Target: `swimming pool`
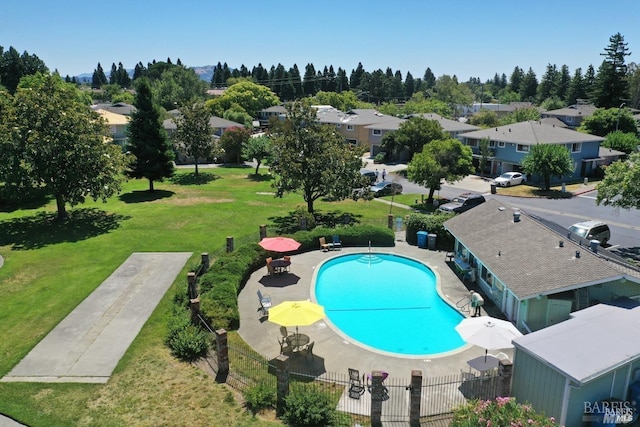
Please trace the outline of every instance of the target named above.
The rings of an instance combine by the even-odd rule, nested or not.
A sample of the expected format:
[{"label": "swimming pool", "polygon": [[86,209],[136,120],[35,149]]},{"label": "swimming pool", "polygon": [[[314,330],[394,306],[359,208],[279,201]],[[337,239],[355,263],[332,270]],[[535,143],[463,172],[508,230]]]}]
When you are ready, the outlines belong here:
[{"label": "swimming pool", "polygon": [[466,345],[454,328],[465,317],[443,300],[437,292],[437,278],[433,271],[425,265],[412,259],[392,254],[361,253],[338,256],[323,263],[316,274],[314,289],[317,302],[324,306],[326,316],[332,325],[357,343],[371,348],[404,356],[427,356],[454,350]]}]

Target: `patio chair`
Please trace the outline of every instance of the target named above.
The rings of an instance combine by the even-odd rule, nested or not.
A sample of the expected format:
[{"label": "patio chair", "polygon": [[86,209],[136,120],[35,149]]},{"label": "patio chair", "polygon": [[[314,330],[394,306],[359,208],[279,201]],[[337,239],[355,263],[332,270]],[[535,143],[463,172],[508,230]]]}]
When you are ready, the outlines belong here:
[{"label": "patio chair", "polygon": [[319,240],[321,249],[324,251],[326,251],[333,250],[333,243],[326,243],[326,241],[325,237],[320,237]]},{"label": "patio chair", "polygon": [[284,338],[282,340],[278,339],[278,341],[280,348],[280,354],[284,354],[291,353],[292,349],[291,347]]},{"label": "patio chair", "polygon": [[313,352],[314,342],[309,342],[311,343],[307,344],[299,349],[298,352],[299,355],[305,357],[306,362],[309,362],[309,360],[313,361]]},{"label": "patio chair", "polygon": [[359,371],[355,369],[350,368],[348,369],[349,373],[350,384],[349,387],[349,397],[354,399],[358,399],[365,393],[365,388],[360,377]]},{"label": "patio chair", "polygon": [[287,342],[288,343],[291,338],[295,336],[295,333],[291,332],[290,334],[285,326],[280,326],[280,332],[283,339],[283,341]]},{"label": "patio chair", "polygon": [[283,256],[283,260],[289,262],[289,265],[288,265],[283,268],[287,271],[290,271],[291,256]]},{"label": "patio chair", "polygon": [[271,258],[273,257],[268,257],[266,260],[266,264],[268,272],[269,275],[273,275],[275,274],[275,270],[272,264],[271,263],[273,259]]},{"label": "patio chair", "polygon": [[342,248],[342,244],[339,236],[337,235],[333,235],[332,237],[334,250],[335,249],[340,249]]},{"label": "patio chair", "polygon": [[272,307],[272,303],[270,295],[263,295],[260,290],[257,290],[257,294],[259,299],[260,305],[260,311],[262,312],[263,316],[268,316],[268,309]]}]

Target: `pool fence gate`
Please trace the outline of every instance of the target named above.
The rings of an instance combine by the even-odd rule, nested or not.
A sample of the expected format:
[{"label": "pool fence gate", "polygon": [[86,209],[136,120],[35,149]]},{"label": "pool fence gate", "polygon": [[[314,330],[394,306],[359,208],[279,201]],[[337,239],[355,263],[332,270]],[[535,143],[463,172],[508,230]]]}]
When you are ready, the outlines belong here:
[{"label": "pool fence gate", "polygon": [[455,408],[475,399],[489,400],[499,396],[510,396],[512,361],[501,360],[498,370],[478,376],[469,372],[461,372],[439,377],[425,377],[421,370],[412,370],[405,378],[385,377],[382,371],[360,372],[364,390],[356,395],[350,392],[350,378],[348,372],[338,373],[325,371],[322,357],[314,355],[312,359],[297,355],[281,354],[270,360],[249,348],[232,346],[227,341],[227,331],[223,329],[213,331],[200,316],[200,323],[215,336],[215,348],[206,359],[218,382],[223,382],[242,392],[258,385],[267,386],[276,391],[276,414],[282,414],[285,409],[285,399],[290,393],[321,392],[329,394],[336,403],[336,410],[350,415],[354,425],[369,426],[448,426]]}]

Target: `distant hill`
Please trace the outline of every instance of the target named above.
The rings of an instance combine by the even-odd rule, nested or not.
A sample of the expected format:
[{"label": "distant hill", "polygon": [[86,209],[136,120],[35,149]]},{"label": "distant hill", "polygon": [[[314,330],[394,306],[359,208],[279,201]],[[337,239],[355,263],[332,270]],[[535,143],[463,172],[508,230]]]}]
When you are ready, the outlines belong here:
[{"label": "distant hill", "polygon": [[[191,67],[200,78],[202,80],[208,83],[211,81],[215,67],[215,65],[206,65],[204,66],[199,66]],[[93,76],[93,72],[89,73],[85,73],[75,76],[77,81],[84,82],[91,82]],[[130,77],[133,77],[134,69],[128,69],[127,71]]]}]

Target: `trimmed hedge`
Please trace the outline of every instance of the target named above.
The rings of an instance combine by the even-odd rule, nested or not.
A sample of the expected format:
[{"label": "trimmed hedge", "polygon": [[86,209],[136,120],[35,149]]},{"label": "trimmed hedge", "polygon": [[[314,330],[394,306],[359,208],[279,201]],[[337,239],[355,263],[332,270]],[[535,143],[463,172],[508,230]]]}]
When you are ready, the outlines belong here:
[{"label": "trimmed hedge", "polygon": [[[221,255],[211,266],[208,272],[203,275],[199,282],[201,313],[214,330],[221,328],[232,330],[239,328],[239,314],[237,300],[238,295],[251,273],[263,266],[266,258],[276,254],[263,249],[256,243],[248,243],[237,248],[234,252]],[[302,244],[298,253],[319,249],[319,237],[325,237],[329,243],[334,234],[338,234],[344,247],[351,246],[367,247],[370,241],[372,246],[381,247],[394,247],[395,233],[391,229],[366,225],[357,225],[348,227],[328,228],[319,227],[309,231],[300,231],[291,236]]]},{"label": "trimmed hedge", "polygon": [[428,231],[429,234],[436,234],[436,243],[437,249],[444,250],[452,250],[454,245],[454,241],[453,237],[444,227],[443,223],[454,216],[455,214],[444,213],[424,214],[419,214],[416,213],[408,215],[405,223],[406,229],[405,241],[410,244],[417,245],[417,231]]}]

